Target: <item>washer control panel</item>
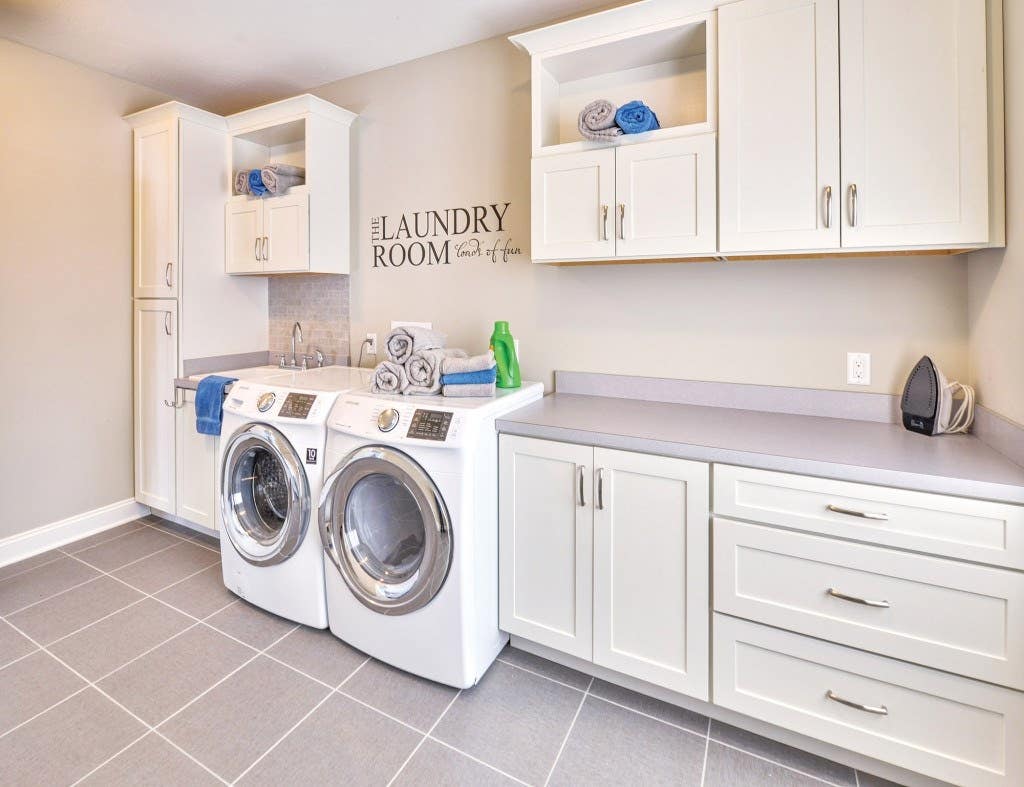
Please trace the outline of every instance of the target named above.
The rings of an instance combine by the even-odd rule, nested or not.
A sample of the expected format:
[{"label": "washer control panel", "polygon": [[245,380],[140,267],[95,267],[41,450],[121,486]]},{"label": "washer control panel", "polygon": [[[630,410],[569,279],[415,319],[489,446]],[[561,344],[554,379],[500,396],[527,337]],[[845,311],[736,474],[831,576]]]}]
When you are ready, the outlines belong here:
[{"label": "washer control panel", "polygon": [[407,433],[407,437],[444,442],[446,440],[453,416],[453,412],[421,409],[415,409]]},{"label": "washer control panel", "polygon": [[306,419],[309,415],[311,409],[317,398],[314,394],[291,392],[287,395],[278,415],[282,417],[300,419]]}]

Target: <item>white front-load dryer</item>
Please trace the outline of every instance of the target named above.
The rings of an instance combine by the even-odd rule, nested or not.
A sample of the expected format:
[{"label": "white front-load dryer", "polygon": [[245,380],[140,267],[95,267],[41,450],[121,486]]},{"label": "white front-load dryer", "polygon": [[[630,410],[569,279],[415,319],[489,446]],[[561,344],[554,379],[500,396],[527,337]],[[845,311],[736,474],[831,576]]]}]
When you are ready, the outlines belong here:
[{"label": "white front-load dryer", "polygon": [[365,372],[344,367],[326,367],[322,369],[266,376],[259,381],[236,381],[225,400],[219,455],[219,518],[224,586],[249,602],[276,615],[313,627],[327,628],[322,549],[315,518],[315,508],[323,482],[327,416],[339,392],[367,383]]},{"label": "white front-load dryer", "polygon": [[526,383],[487,399],[391,396],[354,392],[339,397],[328,420],[327,467],[332,469],[320,496],[318,524],[324,548],[326,596],[331,632],[352,646],[394,667],[455,687],[466,688],[478,682],[509,638],[498,629],[498,500],[496,417],[542,397],[540,383]]}]

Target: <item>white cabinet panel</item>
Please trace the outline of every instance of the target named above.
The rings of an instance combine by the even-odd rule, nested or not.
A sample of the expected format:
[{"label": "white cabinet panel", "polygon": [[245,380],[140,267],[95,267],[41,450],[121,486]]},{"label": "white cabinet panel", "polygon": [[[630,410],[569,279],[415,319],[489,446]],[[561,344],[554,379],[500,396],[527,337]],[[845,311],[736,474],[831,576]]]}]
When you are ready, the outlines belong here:
[{"label": "white cabinet panel", "polygon": [[712,253],[717,249],[715,134],[709,134],[620,147],[616,151],[616,193],[617,235],[616,256],[635,256]]},{"label": "white cabinet panel", "polygon": [[173,513],[175,508],[175,409],[165,403],[174,399],[174,382],[178,368],[177,337],[177,303],[173,300],[136,300],[134,308],[134,376],[135,496],[138,501],[164,512]]},{"label": "white cabinet panel", "polygon": [[243,201],[229,201],[225,208],[226,254],[226,273],[261,273],[264,268],[263,209],[261,200],[249,199]]},{"label": "white cabinet panel", "polygon": [[615,243],[612,226],[615,191],[615,149],[607,149],[572,154],[538,158],[532,161],[532,228],[531,255],[534,260],[549,260],[602,257],[609,258],[615,255]]},{"label": "white cabinet panel", "polygon": [[175,117],[134,129],[134,175],[133,179],[134,231],[133,251],[134,296],[138,298],[168,298],[177,296],[178,261],[178,122]]},{"label": "white cabinet panel", "polygon": [[593,448],[513,436],[501,436],[499,454],[499,608],[500,627],[505,631],[590,661],[592,653],[592,512],[590,501]]},{"label": "white cabinet panel", "polygon": [[745,0],[719,9],[719,96],[720,248],[722,252],[763,251],[840,248],[839,63],[838,0]]},{"label": "white cabinet panel", "polygon": [[263,254],[264,260],[264,272],[305,271],[309,269],[309,194],[294,188],[282,197],[263,198],[263,231],[265,247]]},{"label": "white cabinet panel", "polygon": [[842,0],[840,7],[842,167],[844,186],[843,247],[856,247],[984,243],[988,241],[988,164],[985,0]]},{"label": "white cabinet panel", "polygon": [[[996,785],[1003,787],[1024,783],[1024,747],[1019,745],[1019,732],[1024,726],[1024,694],[1007,689],[740,620],[716,613],[714,617],[714,704],[941,780],[967,785]],[[851,707],[832,698],[842,699],[868,708]]]},{"label": "white cabinet panel", "polygon": [[177,506],[176,514],[183,519],[210,529],[217,529],[217,518],[215,514],[216,498],[216,474],[217,436],[199,434],[196,430],[195,391],[185,390],[181,392],[183,406],[177,410],[176,475]]},{"label": "white cabinet panel", "polygon": [[598,448],[594,450],[596,481],[594,520],[594,663],[703,700],[708,699],[708,498],[709,468],[705,463]]}]

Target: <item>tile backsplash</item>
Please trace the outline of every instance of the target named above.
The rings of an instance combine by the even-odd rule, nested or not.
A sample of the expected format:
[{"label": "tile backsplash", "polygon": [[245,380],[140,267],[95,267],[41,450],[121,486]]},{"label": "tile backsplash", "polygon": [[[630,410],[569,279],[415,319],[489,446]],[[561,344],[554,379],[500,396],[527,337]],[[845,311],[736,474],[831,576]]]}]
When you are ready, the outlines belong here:
[{"label": "tile backsplash", "polygon": [[305,354],[312,356],[317,348],[325,354],[327,364],[349,364],[349,276],[329,274],[272,275],[269,279],[269,348],[272,354],[271,362],[276,362],[280,353],[285,353],[290,361],[292,327],[297,320],[302,326],[303,341],[295,347],[297,355]]}]

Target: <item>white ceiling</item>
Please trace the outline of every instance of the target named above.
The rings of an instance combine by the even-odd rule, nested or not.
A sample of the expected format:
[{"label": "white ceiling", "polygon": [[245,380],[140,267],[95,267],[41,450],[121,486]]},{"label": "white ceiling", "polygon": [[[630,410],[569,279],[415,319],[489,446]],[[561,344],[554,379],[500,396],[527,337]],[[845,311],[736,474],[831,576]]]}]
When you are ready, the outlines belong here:
[{"label": "white ceiling", "polygon": [[576,15],[610,4],[605,0],[0,0],[0,33],[17,42],[159,90],[185,102],[224,114],[340,79],[498,35]]}]

